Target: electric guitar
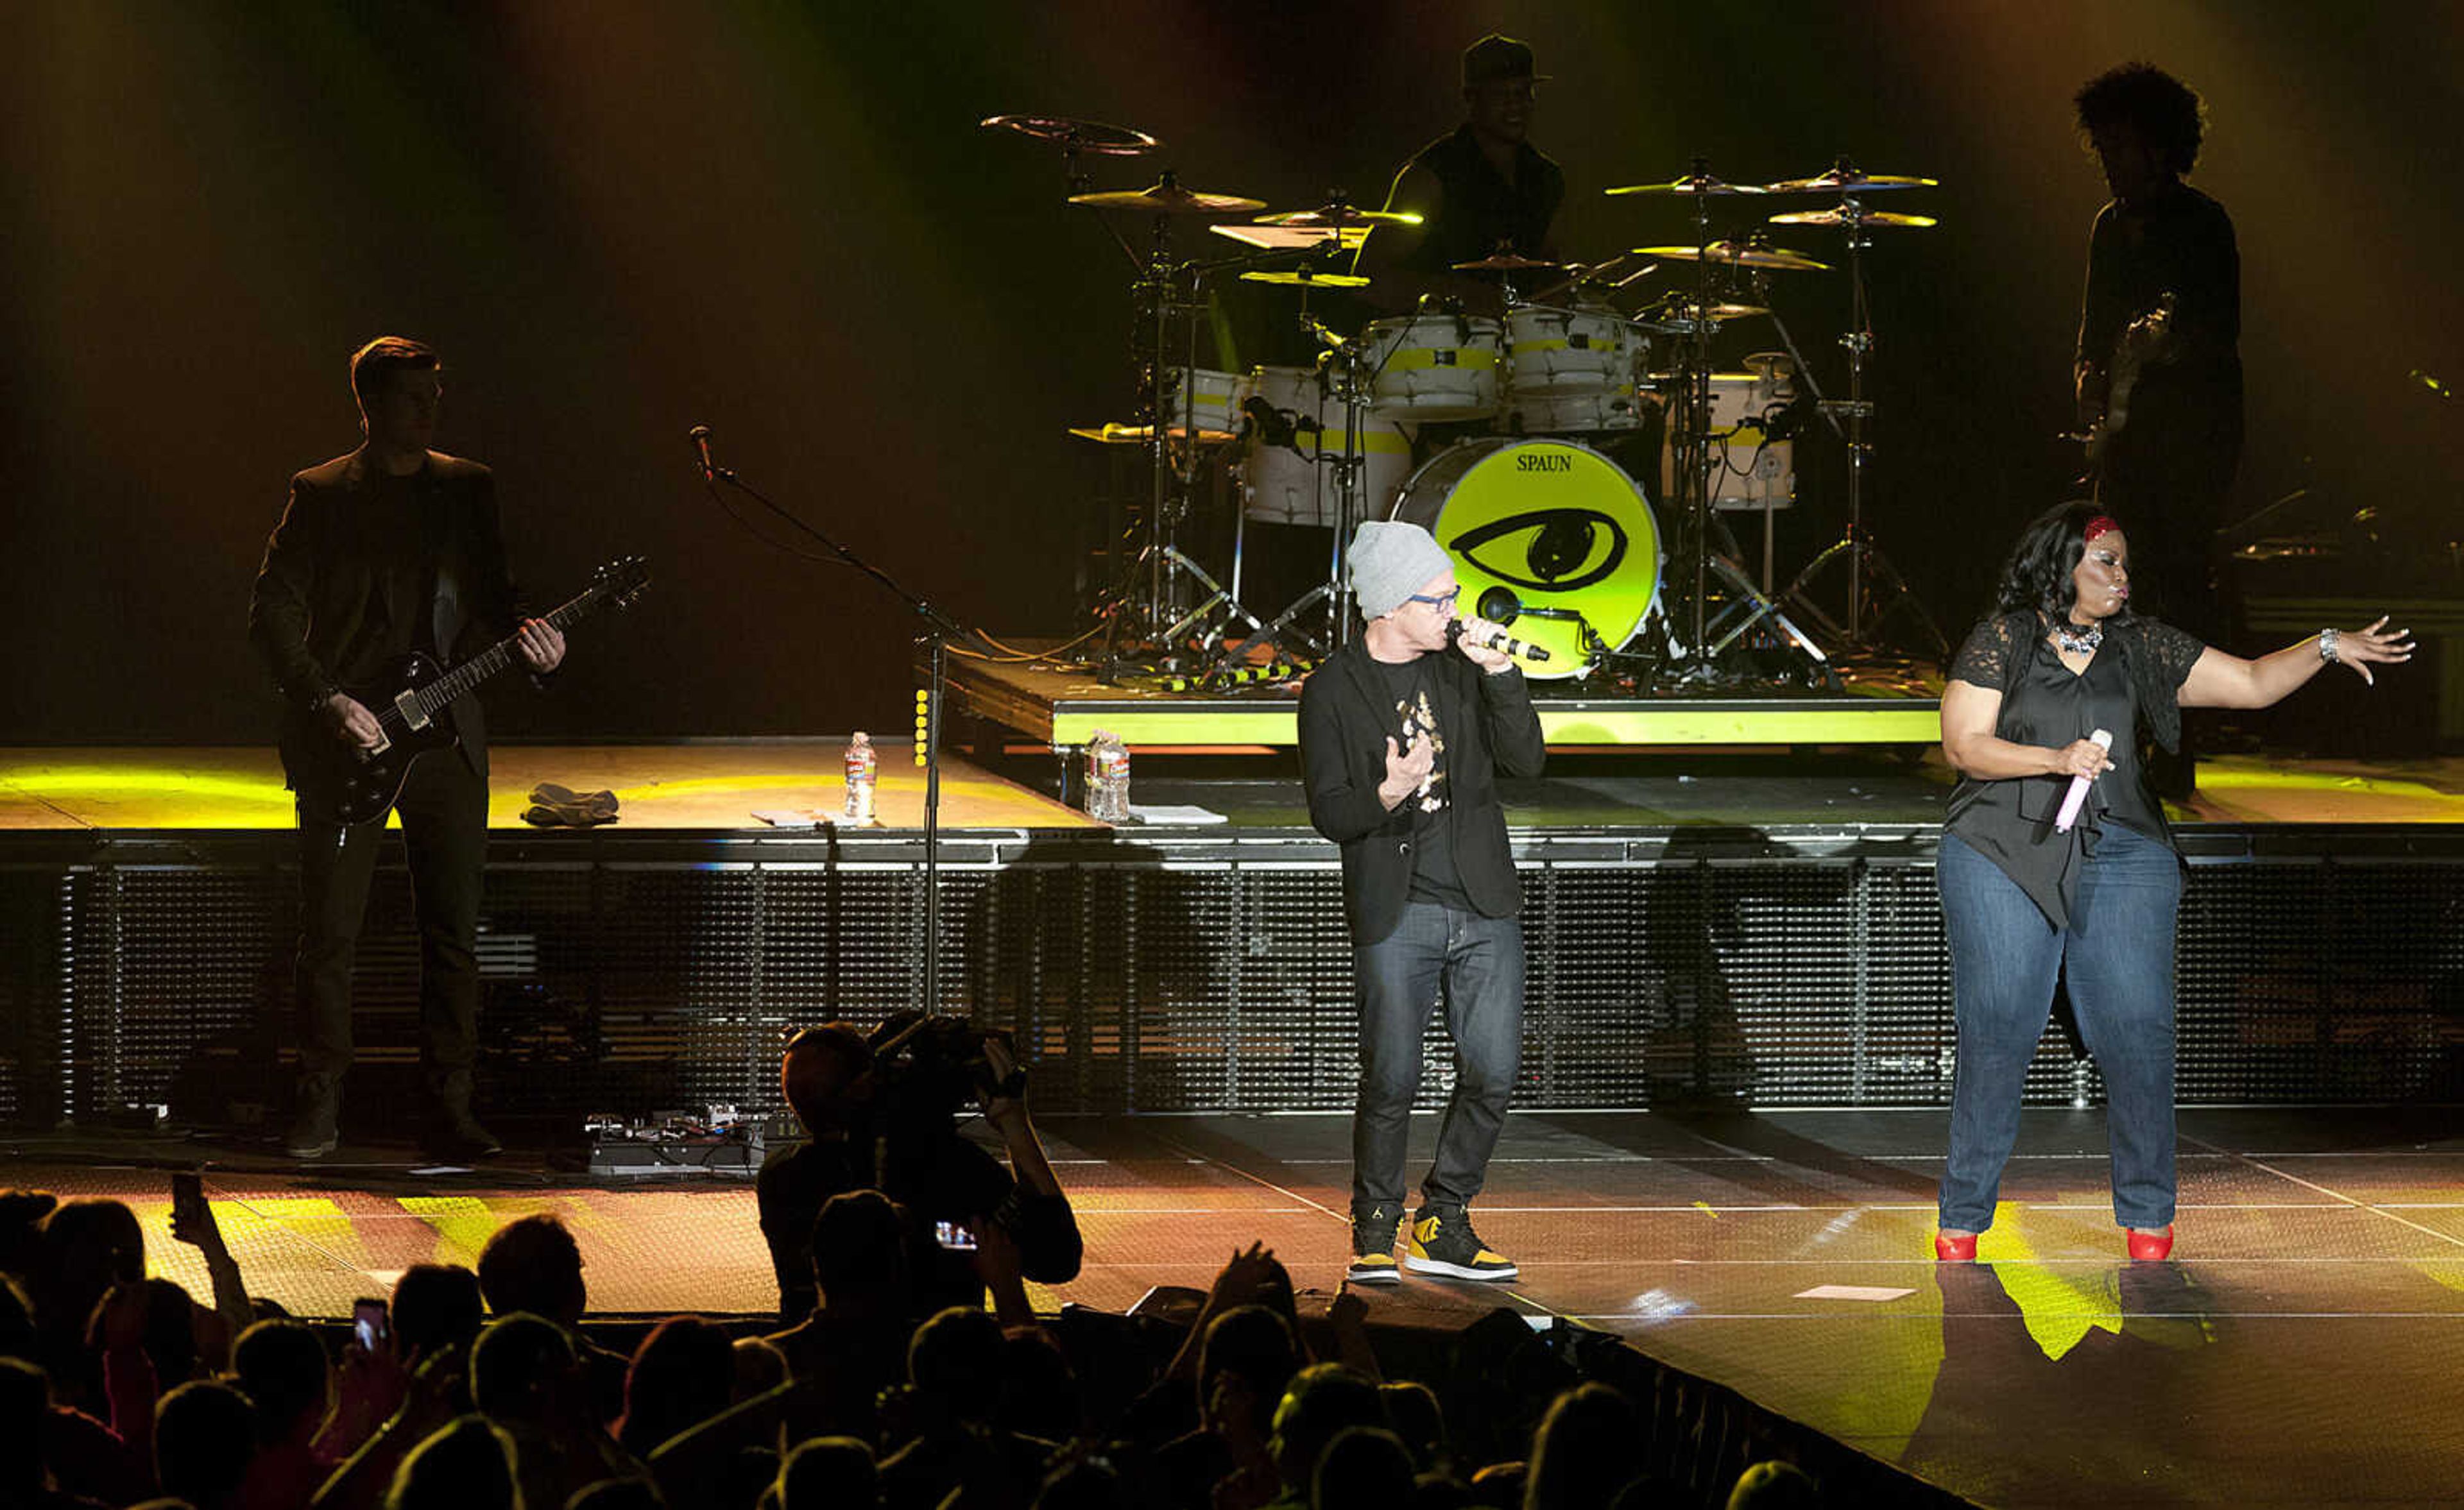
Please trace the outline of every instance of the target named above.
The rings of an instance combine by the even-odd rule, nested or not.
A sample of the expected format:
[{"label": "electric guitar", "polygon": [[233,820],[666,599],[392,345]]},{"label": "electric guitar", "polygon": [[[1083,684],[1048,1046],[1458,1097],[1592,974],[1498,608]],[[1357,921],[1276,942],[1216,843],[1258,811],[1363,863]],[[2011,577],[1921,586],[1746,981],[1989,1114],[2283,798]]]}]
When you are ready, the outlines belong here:
[{"label": "electric guitar", "polygon": [[[400,794],[412,764],[423,755],[459,743],[450,709],[453,701],[517,663],[517,638],[509,636],[447,671],[427,654],[413,652],[377,682],[341,689],[367,708],[380,725],[380,744],[373,750],[361,750],[338,737],[321,711],[287,718],[279,741],[282,759],[304,819],[350,825],[382,821]],[[649,584],[646,559],[632,556],[599,568],[588,588],[541,617],[561,632],[605,605],[627,608]]]},{"label": "electric guitar", "polygon": [[2145,365],[2162,361],[2170,355],[2176,296],[2167,291],[2150,310],[2129,322],[2117,339],[2109,375],[2104,413],[2091,426],[2084,438],[2086,460],[2091,472],[2101,485],[2114,437],[2127,427],[2129,401]]}]

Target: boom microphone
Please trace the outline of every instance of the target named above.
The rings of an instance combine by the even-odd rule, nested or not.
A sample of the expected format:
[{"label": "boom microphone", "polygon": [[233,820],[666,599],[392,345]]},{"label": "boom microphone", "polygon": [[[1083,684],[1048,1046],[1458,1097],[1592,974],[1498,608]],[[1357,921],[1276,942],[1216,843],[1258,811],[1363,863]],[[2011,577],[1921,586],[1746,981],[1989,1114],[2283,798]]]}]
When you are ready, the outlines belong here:
[{"label": "boom microphone", "polygon": [[714,480],[717,471],[712,458],[711,446],[712,429],[707,426],[698,424],[692,427],[688,432],[688,438],[696,448],[700,468],[706,481]]}]

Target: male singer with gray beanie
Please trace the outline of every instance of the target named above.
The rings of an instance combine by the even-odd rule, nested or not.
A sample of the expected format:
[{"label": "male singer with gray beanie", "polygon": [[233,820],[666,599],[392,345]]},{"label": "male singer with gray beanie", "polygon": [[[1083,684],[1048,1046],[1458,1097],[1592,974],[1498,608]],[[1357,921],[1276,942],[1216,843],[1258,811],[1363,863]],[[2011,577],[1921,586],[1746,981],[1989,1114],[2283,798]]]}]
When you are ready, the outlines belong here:
[{"label": "male singer with gray beanie", "polygon": [[1308,677],[1300,708],[1301,746],[1312,824],[1339,845],[1360,1013],[1362,1070],[1353,1127],[1352,1280],[1386,1283],[1400,1279],[1393,1252],[1402,1207],[1407,1128],[1431,1006],[1442,996],[1456,1051],[1456,1076],[1402,1263],[1415,1272],[1476,1280],[1513,1280],[1516,1266],[1480,1242],[1467,1219],[1511,1097],[1519,1058],[1524,974],[1518,886],[1496,786],[1497,776],[1537,777],[1545,759],[1544,736],[1524,677],[1506,652],[1487,646],[1498,625],[1456,616],[1458,585],[1450,558],[1420,526],[1373,520],[1360,526],[1349,552],[1351,588],[1365,628]]}]

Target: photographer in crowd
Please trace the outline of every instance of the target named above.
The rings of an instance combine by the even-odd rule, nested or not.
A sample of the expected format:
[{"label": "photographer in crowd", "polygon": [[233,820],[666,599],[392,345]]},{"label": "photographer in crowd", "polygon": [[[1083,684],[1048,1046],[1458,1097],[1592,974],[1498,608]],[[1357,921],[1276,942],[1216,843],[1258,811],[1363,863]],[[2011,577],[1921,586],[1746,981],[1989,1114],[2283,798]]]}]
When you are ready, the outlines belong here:
[{"label": "photographer in crowd", "polygon": [[[844,1191],[878,1189],[906,1211],[917,1319],[953,1304],[981,1307],[987,1289],[1003,1323],[1032,1322],[1023,1281],[1061,1284],[1076,1277],[1083,1254],[1082,1236],[1026,1110],[1023,1071],[1004,1034],[980,1032],[962,1018],[895,1014],[869,1039],[850,1023],[835,1022],[801,1031],[785,1047],[781,1089],[812,1141],[771,1155],[759,1173],[759,1217],[780,1284],[781,1324],[800,1323],[816,1304],[811,1235],[823,1205]],[[972,1102],[1001,1139],[1010,1167],[959,1132],[957,1118]]]}]

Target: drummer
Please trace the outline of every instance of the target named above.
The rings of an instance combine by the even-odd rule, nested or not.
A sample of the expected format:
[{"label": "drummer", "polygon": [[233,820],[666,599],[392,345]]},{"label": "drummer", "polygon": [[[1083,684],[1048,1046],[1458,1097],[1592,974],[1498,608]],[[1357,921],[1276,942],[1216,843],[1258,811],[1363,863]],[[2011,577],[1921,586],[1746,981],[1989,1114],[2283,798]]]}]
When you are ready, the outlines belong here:
[{"label": "drummer", "polygon": [[1494,281],[1449,271],[1457,264],[1484,259],[1504,248],[1536,259],[1548,256],[1550,226],[1566,193],[1561,167],[1527,141],[1540,80],[1529,44],[1492,33],[1463,54],[1462,83],[1467,118],[1458,129],[1424,147],[1398,172],[1385,205],[1387,211],[1419,213],[1420,225],[1381,225],[1367,237],[1354,269],[1374,280],[1363,295],[1389,312],[1410,311],[1426,296],[1458,299],[1465,314],[1500,315],[1501,291]]}]

